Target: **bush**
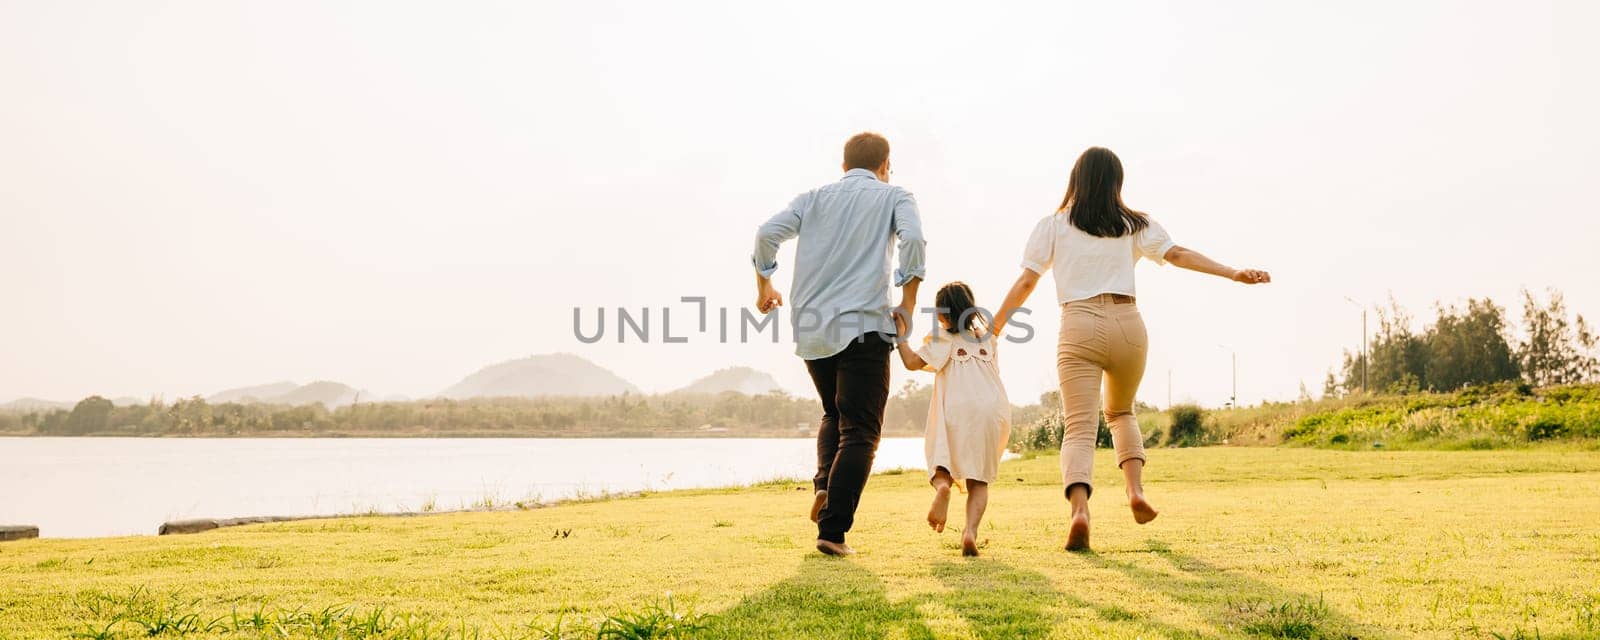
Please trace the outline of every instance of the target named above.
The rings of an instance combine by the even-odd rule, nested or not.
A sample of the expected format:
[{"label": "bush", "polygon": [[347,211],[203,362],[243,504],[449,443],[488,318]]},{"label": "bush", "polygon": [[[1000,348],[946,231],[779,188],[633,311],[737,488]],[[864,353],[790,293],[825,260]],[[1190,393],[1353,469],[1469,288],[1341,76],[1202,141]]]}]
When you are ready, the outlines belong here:
[{"label": "bush", "polygon": [[1565,423],[1557,419],[1549,417],[1541,417],[1526,426],[1524,431],[1527,441],[1537,441],[1558,438],[1567,435],[1567,427]]},{"label": "bush", "polygon": [[[1307,405],[1308,412],[1297,418],[1286,416],[1278,429],[1284,443],[1313,446],[1353,447],[1361,443],[1382,441],[1403,448],[1483,449],[1509,447],[1550,441],[1600,438],[1600,385],[1577,385],[1532,389],[1523,383],[1505,383],[1467,388],[1453,393],[1425,393],[1406,396],[1372,396]],[[1207,421],[1219,420],[1213,414]]]},{"label": "bush", "polygon": [[[1029,426],[1016,428],[1016,436],[1012,438],[1011,449],[1018,452],[1035,451],[1050,451],[1059,450],[1064,439],[1065,421],[1063,414],[1058,411],[1044,416]],[[1112,445],[1110,433],[1102,414],[1097,428],[1096,447],[1109,449]]]},{"label": "bush", "polygon": [[1206,437],[1204,426],[1205,413],[1201,408],[1195,405],[1179,405],[1172,407],[1169,411],[1170,425],[1168,429],[1167,440],[1168,446],[1178,446],[1182,447],[1197,446],[1205,443]]},{"label": "bush", "polygon": [[1062,414],[1056,412],[1045,416],[1029,426],[1025,426],[1018,429],[1018,437],[1012,438],[1012,448],[1018,452],[1031,451],[1042,451],[1059,449],[1064,435],[1064,420]]}]

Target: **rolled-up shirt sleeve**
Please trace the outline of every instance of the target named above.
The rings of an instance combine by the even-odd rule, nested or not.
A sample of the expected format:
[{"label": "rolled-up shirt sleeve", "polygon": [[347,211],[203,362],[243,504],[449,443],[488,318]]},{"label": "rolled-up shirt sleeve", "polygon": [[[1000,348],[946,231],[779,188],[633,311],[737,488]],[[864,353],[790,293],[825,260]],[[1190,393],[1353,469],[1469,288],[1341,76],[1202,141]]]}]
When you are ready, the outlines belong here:
[{"label": "rolled-up shirt sleeve", "polygon": [[770,278],[777,269],[777,252],[781,243],[798,235],[801,222],[801,213],[805,208],[811,194],[807,193],[798,196],[784,209],[760,226],[756,235],[754,250],[752,257],[752,265],[763,278]]},{"label": "rolled-up shirt sleeve", "polygon": [[1149,218],[1147,226],[1137,234],[1136,243],[1142,255],[1159,265],[1166,265],[1165,255],[1176,245],[1162,225]]},{"label": "rolled-up shirt sleeve", "polygon": [[894,277],[895,287],[903,286],[913,279],[921,279],[925,277],[925,242],[918,208],[914,198],[910,192],[901,190],[894,206],[893,217],[894,230],[899,242],[897,247],[898,265]]},{"label": "rolled-up shirt sleeve", "polygon": [[1053,262],[1055,245],[1054,222],[1055,215],[1051,215],[1044,218],[1037,224],[1028,239],[1024,250],[1021,266],[1037,274],[1042,275],[1051,268]]}]

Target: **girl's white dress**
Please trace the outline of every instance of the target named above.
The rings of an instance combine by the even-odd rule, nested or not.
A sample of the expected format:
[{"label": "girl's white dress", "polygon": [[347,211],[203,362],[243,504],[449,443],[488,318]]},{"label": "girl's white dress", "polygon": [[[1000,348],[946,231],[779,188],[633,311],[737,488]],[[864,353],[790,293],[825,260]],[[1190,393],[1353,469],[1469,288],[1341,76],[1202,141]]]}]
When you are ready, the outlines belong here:
[{"label": "girl's white dress", "polygon": [[967,479],[991,483],[996,479],[999,463],[1010,436],[1011,406],[999,376],[995,340],[991,335],[979,339],[965,332],[959,334],[937,329],[916,352],[927,364],[925,369],[936,373],[925,434],[925,451],[930,479],[938,467],[944,467],[955,480],[958,487]]}]

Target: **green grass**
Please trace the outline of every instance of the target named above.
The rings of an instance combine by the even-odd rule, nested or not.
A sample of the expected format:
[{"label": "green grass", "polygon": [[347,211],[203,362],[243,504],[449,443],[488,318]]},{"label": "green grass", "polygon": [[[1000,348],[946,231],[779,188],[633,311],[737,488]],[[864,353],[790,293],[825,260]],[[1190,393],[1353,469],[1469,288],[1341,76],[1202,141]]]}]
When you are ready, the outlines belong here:
[{"label": "green grass", "polygon": [[1299,448],[1152,449],[1148,491],[1164,513],[1152,525],[1135,526],[1120,499],[1121,488],[1107,456],[1098,457],[1093,554],[1062,553],[1066,525],[1055,456],[1043,455],[1006,463],[992,494],[983,558],[959,558],[959,499],[950,531],[935,535],[921,521],[931,494],[919,472],[873,478],[849,541],[863,553],[843,561],[815,554],[806,483],[770,483],[742,489],[663,493],[531,510],[393,518],[360,517],[253,525],[188,536],[22,541],[0,544],[0,638],[507,638],[683,637],[734,638],[1453,638],[1600,638],[1600,452],[1548,446],[1510,451],[1345,451]]},{"label": "green grass", "polygon": [[1521,447],[1550,442],[1583,442],[1592,447],[1600,438],[1600,385],[1579,385],[1533,390],[1511,384],[1442,394],[1430,393],[1346,400],[1344,406],[1325,409],[1292,420],[1279,431],[1285,443],[1359,449],[1381,444],[1388,447],[1459,449],[1488,449]]},{"label": "green grass", "polygon": [[[1176,444],[1289,445],[1351,450],[1384,449],[1475,450],[1542,447],[1550,444],[1600,450],[1600,384],[1572,385],[1534,389],[1518,384],[1505,383],[1447,393],[1424,392],[1399,395],[1357,395],[1294,403],[1270,403],[1233,409],[1204,409],[1200,431],[1179,429],[1175,438],[1172,411],[1142,411],[1137,416],[1148,443]],[[1059,410],[1045,413],[1043,421],[1019,424],[1012,442],[1019,448],[1053,448],[1060,435],[1051,438],[1040,426],[1059,429]],[[1194,408],[1176,407],[1179,414]]]}]

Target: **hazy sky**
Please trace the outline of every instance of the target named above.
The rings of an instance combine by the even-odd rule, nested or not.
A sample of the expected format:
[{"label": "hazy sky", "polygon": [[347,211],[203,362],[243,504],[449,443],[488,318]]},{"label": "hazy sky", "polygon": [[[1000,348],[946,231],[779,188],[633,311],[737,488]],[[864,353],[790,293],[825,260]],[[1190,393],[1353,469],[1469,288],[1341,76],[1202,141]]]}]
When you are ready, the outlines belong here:
[{"label": "hazy sky", "polygon": [[[1595,188],[1600,149],[1600,4],[1590,2],[1050,3],[997,11],[967,3],[706,3],[100,2],[0,0],[0,397],[179,396],[280,380],[334,379],[383,394],[430,395],[489,363],[542,352],[576,352],[652,391],[667,391],[716,368],[740,363],[770,372],[793,392],[812,392],[789,342],[723,345],[691,331],[689,295],[737,309],[755,299],[748,259],[756,226],[800,192],[836,178],[843,139],[868,128],[891,138],[896,181],[917,193],[929,242],[928,288],[960,278],[994,306],[1016,275],[1026,233],[1059,202],[1073,158],[1088,145],[1110,146],[1126,163],[1126,201],[1160,219],[1177,241],[1235,266],[1268,268],[1277,282],[1256,289],[1148,263],[1139,269],[1140,301],[1153,341],[1142,399],[1165,405],[1171,369],[1174,399],[1218,404],[1228,397],[1228,344],[1238,352],[1240,400],[1293,399],[1302,380],[1310,389],[1360,336],[1359,313],[1343,296],[1378,302],[1391,293],[1423,317],[1434,301],[1486,295],[1513,307],[1519,287],[1559,286],[1576,309],[1600,316]],[[572,334],[572,307],[670,307],[689,344],[581,344]],[[1033,298],[1040,338],[1001,355],[1012,399],[1023,403],[1054,386],[1054,312],[1047,282]],[[792,243],[781,256],[778,281],[787,291]]]}]

